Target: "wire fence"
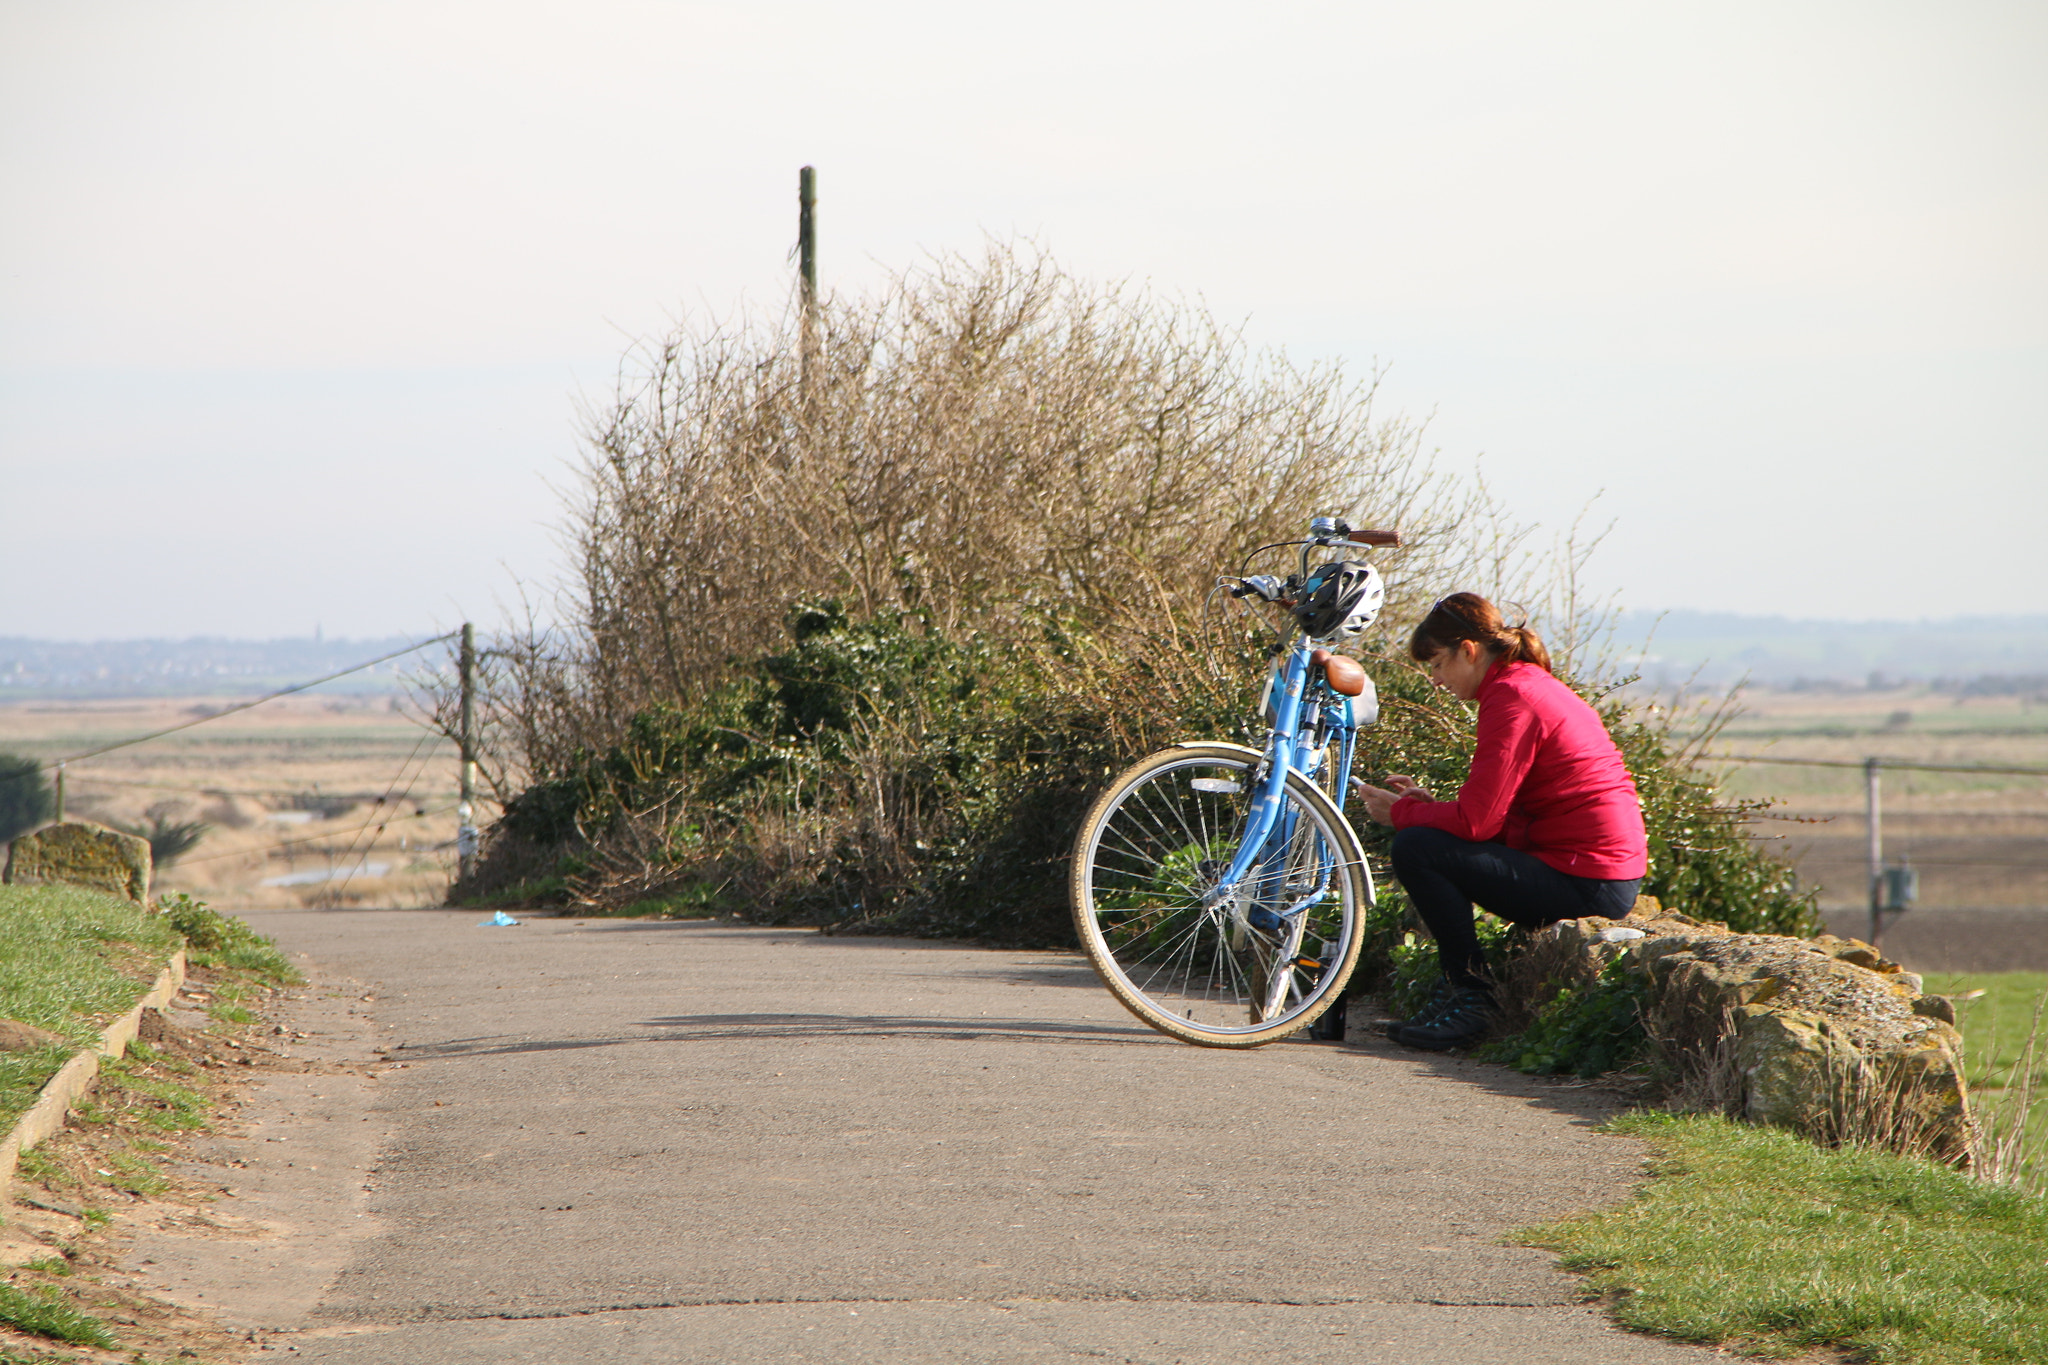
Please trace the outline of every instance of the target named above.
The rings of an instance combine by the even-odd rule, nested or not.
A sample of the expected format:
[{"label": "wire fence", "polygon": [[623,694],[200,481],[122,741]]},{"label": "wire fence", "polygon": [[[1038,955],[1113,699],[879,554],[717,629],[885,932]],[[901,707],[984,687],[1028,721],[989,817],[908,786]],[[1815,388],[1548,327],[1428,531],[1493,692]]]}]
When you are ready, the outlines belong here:
[{"label": "wire fence", "polygon": [[[68,772],[70,765],[178,734],[329,683],[462,636],[459,630],[434,636],[314,679],[276,690],[167,727],[37,763],[36,771],[57,773],[60,794],[66,777],[86,784],[257,798],[280,795],[300,796],[305,793],[288,786],[236,789],[201,783],[169,783]],[[319,793],[324,801],[358,803],[369,800],[379,811],[370,820],[349,830],[328,831],[255,847],[177,859],[186,865],[230,859],[268,859],[282,851],[348,836],[349,844],[343,859],[354,855],[364,833],[374,830],[362,854],[366,858],[377,837],[391,824],[430,819],[459,808],[452,803],[431,808],[417,807],[410,816],[395,813],[407,802],[426,769],[420,754],[437,735],[428,729],[402,763],[382,793]],[[449,799],[437,793],[416,798],[422,802]]]},{"label": "wire fence", "polygon": [[417,642],[403,648],[310,681],[287,687],[157,731],[103,745],[42,763],[39,767],[44,771],[56,770],[83,760],[155,740],[240,713],[274,700],[308,690],[431,646],[458,638],[461,632],[455,631]]},{"label": "wire fence", "polygon": [[[2003,833],[1939,834],[1914,833],[1909,823],[1899,847],[1900,865],[1949,875],[1990,872],[2016,876],[2021,886],[2035,886],[2048,876],[2048,856],[2015,856],[2011,846],[2017,842],[2027,853],[2035,852],[2034,841],[2018,840]],[[1992,776],[2048,777],[2048,766],[2013,764],[1946,763],[1872,755],[1862,759],[1829,759],[1737,753],[1704,754],[1699,761],[1711,764],[1763,764],[1856,771],[1870,777],[1872,794],[1869,821],[1879,821],[1874,796],[1876,776],[1886,770]],[[1801,877],[1823,887],[1840,878],[1856,885],[1860,895],[1864,884],[1876,884],[1878,875],[1870,860],[1878,854],[1841,848],[1814,847],[1800,855]],[[1964,856],[1953,852],[1958,843],[1981,850]],[[1908,777],[1907,794],[1910,801],[1913,789]],[[1931,853],[1933,848],[1946,848],[1946,853]],[[2041,853],[2048,854],[2048,845],[2039,845]]]},{"label": "wire fence", "polygon": [[1817,759],[1741,754],[1704,754],[1701,761],[1712,762],[1759,763],[1798,766],[1866,770],[1873,764],[1882,769],[1892,769],[1997,775],[2048,776],[2048,767],[2017,765],[1947,764],[1873,756],[1864,760]]}]

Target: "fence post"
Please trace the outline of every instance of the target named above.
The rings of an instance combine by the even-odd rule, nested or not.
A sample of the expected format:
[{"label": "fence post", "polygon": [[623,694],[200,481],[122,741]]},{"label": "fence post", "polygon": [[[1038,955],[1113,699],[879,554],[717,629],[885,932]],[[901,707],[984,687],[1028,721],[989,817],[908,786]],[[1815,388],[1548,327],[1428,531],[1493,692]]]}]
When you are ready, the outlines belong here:
[{"label": "fence post", "polygon": [[457,843],[459,880],[467,881],[474,872],[478,843],[478,832],[474,823],[476,756],[474,713],[475,634],[473,624],[465,622],[462,626],[458,659],[460,686],[460,722],[459,743],[461,764]]},{"label": "fence post", "polygon": [[1869,940],[1874,948],[1880,946],[1883,924],[1883,867],[1879,759],[1873,756],[1865,759],[1867,821],[1870,924]]},{"label": "fence post", "polygon": [[66,786],[66,765],[61,762],[56,766],[54,801],[54,820],[61,823],[65,820]]}]

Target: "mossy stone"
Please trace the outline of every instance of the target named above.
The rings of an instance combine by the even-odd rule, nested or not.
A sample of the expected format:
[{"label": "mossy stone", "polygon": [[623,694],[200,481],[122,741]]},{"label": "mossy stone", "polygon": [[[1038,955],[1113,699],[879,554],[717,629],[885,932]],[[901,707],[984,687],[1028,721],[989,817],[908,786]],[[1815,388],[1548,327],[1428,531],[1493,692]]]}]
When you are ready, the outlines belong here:
[{"label": "mossy stone", "polygon": [[70,821],[49,825],[11,843],[4,880],[17,885],[64,884],[83,886],[146,903],[153,865],[148,840],[84,821]]}]

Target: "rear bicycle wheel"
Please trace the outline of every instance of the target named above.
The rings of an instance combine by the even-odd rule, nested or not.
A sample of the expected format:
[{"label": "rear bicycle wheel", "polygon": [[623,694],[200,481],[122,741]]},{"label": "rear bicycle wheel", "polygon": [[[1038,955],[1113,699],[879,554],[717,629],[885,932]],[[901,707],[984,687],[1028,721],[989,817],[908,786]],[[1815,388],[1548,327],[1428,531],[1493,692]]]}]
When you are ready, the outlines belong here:
[{"label": "rear bicycle wheel", "polygon": [[1357,835],[1325,793],[1295,773],[1288,776],[1280,821],[1252,871],[1233,894],[1218,900],[1213,894],[1245,836],[1261,754],[1229,744],[1197,744],[1160,751],[1128,768],[1094,803],[1077,837],[1070,880],[1072,910],[1081,944],[1110,992],[1138,1018],[1163,1032],[1198,1045],[1249,1048],[1303,1029],[1336,999],[1356,964],[1362,940],[1361,919],[1372,892]]}]

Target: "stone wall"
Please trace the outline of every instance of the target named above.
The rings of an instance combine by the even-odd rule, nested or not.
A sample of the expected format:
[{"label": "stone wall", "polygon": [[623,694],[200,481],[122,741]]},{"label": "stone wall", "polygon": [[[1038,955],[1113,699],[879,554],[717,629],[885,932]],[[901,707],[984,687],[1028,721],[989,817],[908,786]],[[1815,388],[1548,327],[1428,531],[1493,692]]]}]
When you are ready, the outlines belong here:
[{"label": "stone wall", "polygon": [[1757,1122],[1791,1127],[1825,1142],[1860,1141],[1964,1164],[1976,1139],[1967,1100],[1962,1046],[1950,1000],[1923,992],[1921,979],[1860,941],[1825,935],[1812,940],[1731,933],[1723,926],[1668,912],[1646,896],[1625,920],[1568,920],[1531,935],[1501,991],[1509,1025],[1528,1018],[1562,986],[1584,987],[1611,964],[1635,976],[1644,990],[1644,1022],[1653,1044],[1694,1100]]}]

